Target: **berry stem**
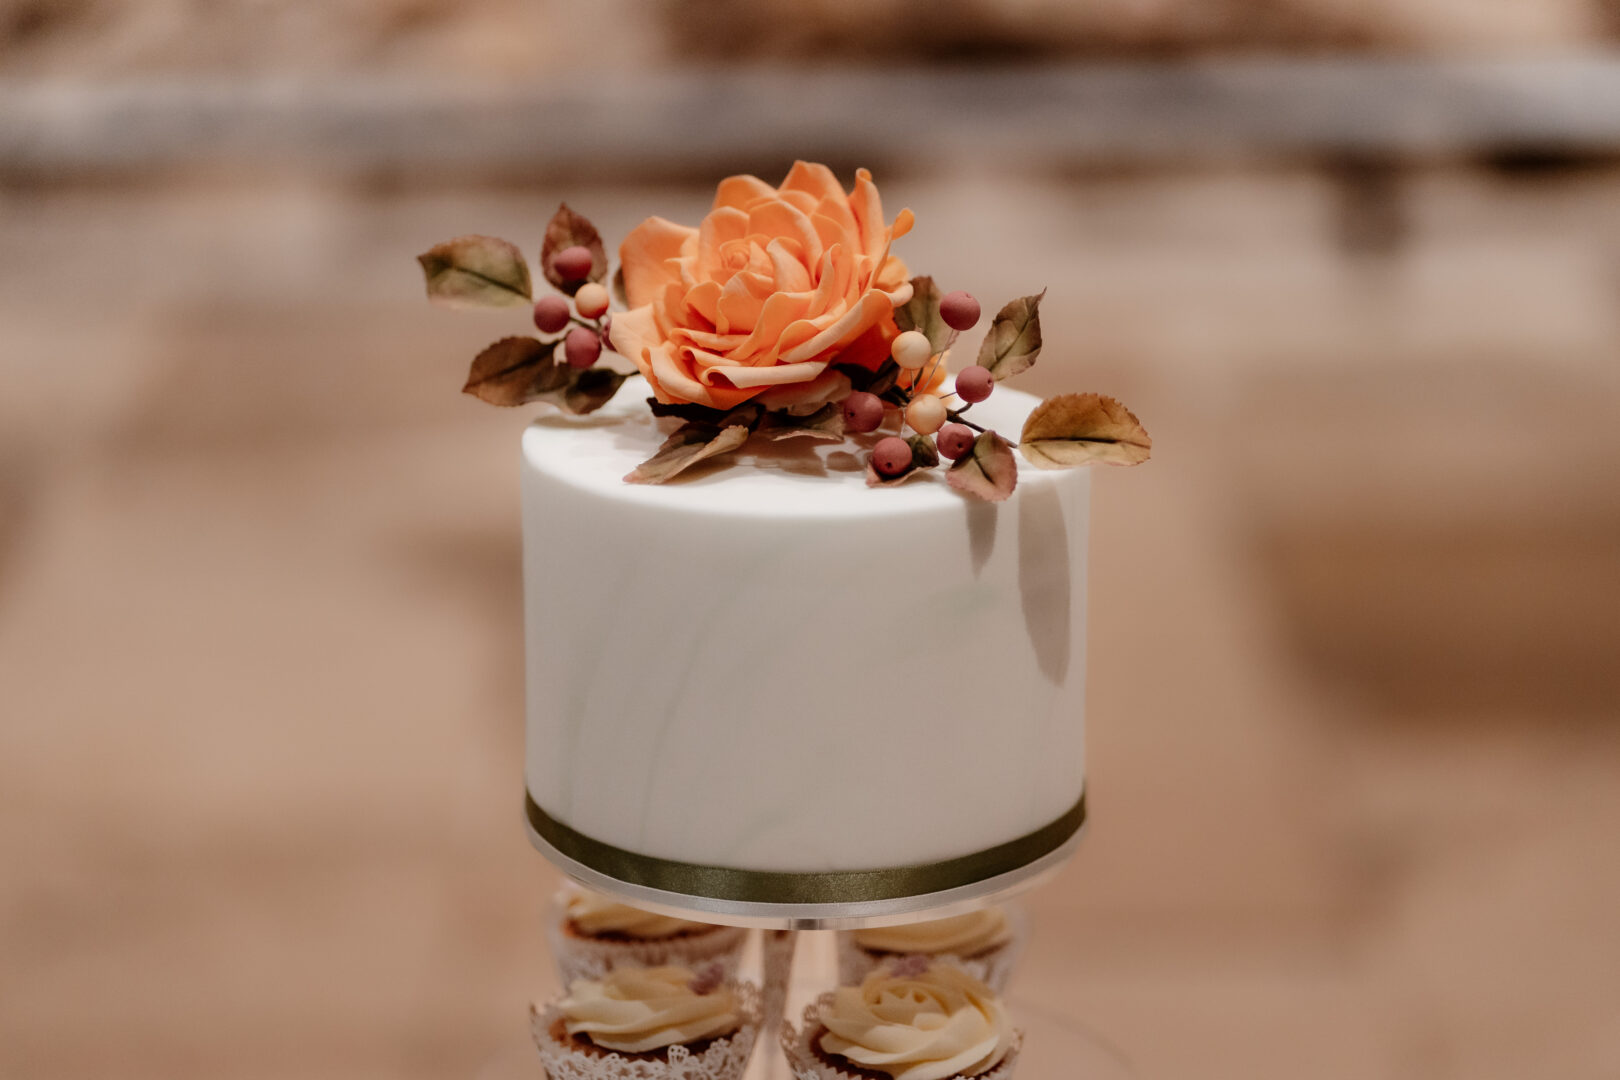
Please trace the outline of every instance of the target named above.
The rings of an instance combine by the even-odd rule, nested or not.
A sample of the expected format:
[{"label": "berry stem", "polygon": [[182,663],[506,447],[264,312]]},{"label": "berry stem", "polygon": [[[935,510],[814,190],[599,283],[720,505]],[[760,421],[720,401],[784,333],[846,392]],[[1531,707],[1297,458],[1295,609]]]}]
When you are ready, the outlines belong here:
[{"label": "berry stem", "polygon": [[987,429],[971,420],[963,418],[960,411],[951,411],[947,413],[950,420],[961,423],[983,434]]},{"label": "berry stem", "polygon": [[[961,415],[972,405],[968,405],[959,410],[949,410],[947,414],[949,420],[963,424],[982,434],[990,430]],[[1009,446],[1016,449],[1019,444],[1011,440],[1007,440]]]}]

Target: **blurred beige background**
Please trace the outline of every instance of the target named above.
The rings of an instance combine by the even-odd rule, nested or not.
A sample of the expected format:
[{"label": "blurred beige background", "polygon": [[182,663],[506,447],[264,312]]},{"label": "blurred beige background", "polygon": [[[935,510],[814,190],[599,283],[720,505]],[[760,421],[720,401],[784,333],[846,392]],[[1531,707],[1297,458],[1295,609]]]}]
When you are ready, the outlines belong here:
[{"label": "blurred beige background", "polygon": [[917,212],[903,255],[944,282],[994,299],[1048,286],[1047,345],[1033,389],[1096,388],[1130,401],[1157,439],[1153,464],[1099,476],[1091,569],[1093,828],[1078,860],[1032,900],[1039,939],[1019,991],[1101,1031],[1149,1079],[1613,1080],[1620,1075],[1620,60],[1620,8],[1608,0],[1350,2],[1346,0],[600,3],[0,0],[0,1077],[472,1078],[551,985],[539,913],[555,878],[523,841],[516,441],[527,412],[497,413],[457,393],[468,357],[518,318],[454,316],[425,305],[413,255],[441,238],[476,230],[534,243],[564,197],[616,237],[649,212],[694,221],[719,176],[743,168],[776,180],[795,154],[875,167],[888,206]]}]

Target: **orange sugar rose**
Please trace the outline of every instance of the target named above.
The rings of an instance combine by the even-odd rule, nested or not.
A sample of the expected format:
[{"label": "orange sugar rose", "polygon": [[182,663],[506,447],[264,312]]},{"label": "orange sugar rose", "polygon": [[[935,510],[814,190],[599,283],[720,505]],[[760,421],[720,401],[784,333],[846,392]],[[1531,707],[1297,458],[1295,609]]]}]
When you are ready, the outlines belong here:
[{"label": "orange sugar rose", "polygon": [[720,182],[711,210],[696,230],[652,216],[631,232],[619,250],[629,310],[612,316],[612,347],[635,362],[660,401],[728,409],[760,396],[772,409],[832,399],[847,391],[848,382],[830,366],[836,361],[875,369],[887,356],[897,331],[893,311],[911,298],[905,263],[889,254],[890,243],[911,229],[912,212],[903,209],[891,225],[885,225],[880,197],[867,170],[859,170],[853,191],[846,193],[828,167],[798,161],[778,189],[752,176],[736,176]]}]

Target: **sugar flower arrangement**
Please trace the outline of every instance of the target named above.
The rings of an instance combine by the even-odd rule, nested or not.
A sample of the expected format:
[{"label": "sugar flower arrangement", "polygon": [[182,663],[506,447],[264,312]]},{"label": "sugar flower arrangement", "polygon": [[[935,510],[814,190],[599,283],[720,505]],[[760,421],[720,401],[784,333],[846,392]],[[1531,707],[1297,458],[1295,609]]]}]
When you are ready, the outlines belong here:
[{"label": "sugar flower arrangement", "polygon": [[1151,439],[1131,411],[1113,398],[1089,392],[1046,398],[1029,414],[1016,444],[967,416],[1002,381],[1030,369],[1041,352],[1040,293],[1013,299],[996,313],[972,363],[948,380],[945,361],[958,338],[981,322],[980,302],[964,291],[944,292],[927,276],[912,277],[890,245],[912,228],[913,214],[905,209],[886,225],[879,193],[864,169],[848,193],[827,166],[798,162],[778,188],[749,175],[722,180],[709,213],[696,229],[651,216],[624,239],[609,295],[609,261],[597,228],[564,204],[548,224],[540,250],[540,271],[556,292],[535,298],[528,264],[519,246],[493,237],[465,236],[437,245],[419,257],[431,301],[455,308],[530,308],[540,335],[497,340],[474,359],[464,390],[493,405],[513,406],[541,400],[572,414],[589,414],[610,401],[631,375],[601,362],[608,349],[633,362],[652,390],[651,412],[682,422],[657,451],[624,479],[633,483],[662,484],[702,461],[731,453],[753,439],[855,440],[865,448],[868,484],[889,487],[929,474],[948,458],[947,483],[966,495],[997,502],[1010,496],[1018,480],[1014,449],[1039,469],[1060,469],[1095,463],[1135,465],[1149,458]]}]

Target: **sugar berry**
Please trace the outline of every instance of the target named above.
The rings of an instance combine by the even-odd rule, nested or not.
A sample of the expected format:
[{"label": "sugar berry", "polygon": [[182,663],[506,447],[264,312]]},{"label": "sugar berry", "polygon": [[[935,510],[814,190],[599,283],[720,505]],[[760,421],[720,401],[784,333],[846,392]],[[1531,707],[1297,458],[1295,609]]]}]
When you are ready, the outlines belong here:
[{"label": "sugar berry", "polygon": [[905,417],[907,423],[920,434],[927,435],[938,431],[947,419],[947,409],[939,397],[931,394],[923,394],[914,398],[907,407]]},{"label": "sugar berry", "polygon": [[940,454],[950,460],[955,461],[969,454],[975,445],[977,436],[975,432],[965,424],[952,422],[943,426],[936,435],[936,445]]},{"label": "sugar berry", "polygon": [[994,375],[986,368],[979,365],[971,365],[956,375],[955,392],[963,401],[971,403],[981,402],[990,396],[995,386]]},{"label": "sugar berry", "polygon": [[891,349],[891,355],[902,369],[915,370],[922,368],[929,360],[933,354],[932,345],[927,336],[920,331],[909,330],[903,332],[896,337]]},{"label": "sugar berry", "polygon": [[589,277],[593,266],[594,259],[590,249],[580,245],[573,245],[558,252],[553,256],[552,267],[562,280],[570,282],[583,280]]},{"label": "sugar berry", "polygon": [[884,415],[884,405],[877,395],[862,391],[857,391],[848,395],[843,404],[843,411],[846,429],[855,433],[868,433],[876,430],[882,423]]},{"label": "sugar berry", "polygon": [[536,327],[543,333],[555,333],[567,326],[570,316],[568,303],[565,298],[555,295],[546,295],[535,302],[533,316]]},{"label": "sugar berry", "polygon": [[578,369],[590,368],[597,360],[602,350],[602,343],[596,331],[585,327],[574,327],[564,339],[564,355],[569,366]]},{"label": "sugar berry", "polygon": [[872,451],[871,463],[879,474],[886,477],[893,477],[905,472],[911,466],[913,458],[912,448],[905,440],[895,436],[889,436],[879,441]]},{"label": "sugar berry", "polygon": [[981,313],[979,302],[969,292],[958,290],[949,293],[942,297],[939,310],[942,320],[952,329],[960,332],[971,329],[979,320]]},{"label": "sugar berry", "polygon": [[579,314],[585,319],[596,319],[608,311],[610,300],[607,289],[599,283],[588,282],[579,288],[575,295],[574,301]]}]

